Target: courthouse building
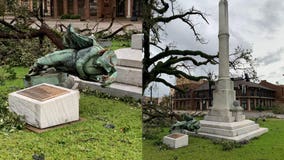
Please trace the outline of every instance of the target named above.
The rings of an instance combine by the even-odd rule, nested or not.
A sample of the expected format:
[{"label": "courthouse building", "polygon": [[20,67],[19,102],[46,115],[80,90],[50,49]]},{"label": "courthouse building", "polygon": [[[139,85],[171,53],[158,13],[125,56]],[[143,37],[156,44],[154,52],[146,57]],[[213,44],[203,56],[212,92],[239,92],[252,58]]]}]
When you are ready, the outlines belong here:
[{"label": "courthouse building", "polygon": [[[260,83],[249,82],[244,80],[239,79],[234,81],[234,88],[236,92],[236,99],[240,101],[240,105],[246,110],[250,111],[251,110],[256,110],[258,107],[268,109],[273,106],[275,102],[284,102],[284,86],[276,85],[263,81]],[[185,93],[179,92],[174,92],[173,99],[173,108],[176,110],[206,110],[209,108],[210,100],[212,103],[212,98],[209,97],[209,85],[207,81],[201,81],[201,83],[192,82],[187,84],[179,84],[177,81],[177,85],[181,88],[185,90]],[[212,91],[215,89],[214,84],[212,87]]]},{"label": "courthouse building", "polygon": [[119,17],[131,18],[132,16],[136,16],[140,17],[142,14],[142,0],[19,0],[19,4],[27,7],[31,11],[39,7],[41,2],[43,7],[45,17],[46,16],[51,16],[49,17],[59,18],[63,15],[79,15],[83,19],[93,19],[100,18]]}]

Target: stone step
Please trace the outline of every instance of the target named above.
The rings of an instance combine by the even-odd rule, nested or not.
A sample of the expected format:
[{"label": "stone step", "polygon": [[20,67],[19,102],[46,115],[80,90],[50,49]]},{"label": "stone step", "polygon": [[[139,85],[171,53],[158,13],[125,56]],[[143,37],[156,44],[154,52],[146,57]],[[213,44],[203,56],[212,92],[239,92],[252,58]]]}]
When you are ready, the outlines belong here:
[{"label": "stone step", "polygon": [[136,86],[140,86],[141,88],[142,84],[142,69],[133,68],[127,67],[118,66],[116,67],[117,71],[117,75],[118,75],[116,79],[116,82],[121,83],[128,84]]},{"label": "stone step", "polygon": [[115,50],[115,54],[116,54],[118,59],[117,66],[123,66],[137,68],[142,68],[143,66],[142,62],[143,56],[142,50],[127,48],[120,48],[122,49]]},{"label": "stone step", "polygon": [[[211,134],[202,132],[199,132],[198,135],[202,137],[207,137],[213,139],[223,139],[230,140],[234,141],[239,142],[246,140],[249,140],[255,137],[257,137],[269,131],[268,130],[267,128],[258,128],[258,129],[251,132],[249,132],[245,134],[240,135],[232,137],[224,136],[215,134]],[[190,134],[192,134],[191,132]]]},{"label": "stone step", "polygon": [[255,130],[259,129],[259,125],[257,124],[251,124],[253,125],[248,125],[241,128],[235,129],[230,129],[218,128],[202,127],[200,128],[199,132],[203,133],[214,134],[220,135],[222,136],[233,137],[248,133],[249,132],[251,132]]},{"label": "stone step", "polygon": [[123,97],[128,96],[126,97],[131,97],[138,100],[142,98],[142,88],[140,87],[135,86],[121,83],[114,83],[109,86],[110,87],[102,88],[100,84],[101,83],[86,81],[82,80],[78,78],[76,78],[75,82],[79,83],[79,88],[82,89],[98,90],[98,91],[109,94],[113,96],[119,97]]},{"label": "stone step", "polygon": [[245,120],[238,122],[233,122],[229,123],[225,122],[219,122],[211,121],[201,120],[200,122],[200,126],[202,127],[217,128],[228,129],[233,130],[245,127],[246,126],[252,125],[256,123],[255,122],[250,120]]}]

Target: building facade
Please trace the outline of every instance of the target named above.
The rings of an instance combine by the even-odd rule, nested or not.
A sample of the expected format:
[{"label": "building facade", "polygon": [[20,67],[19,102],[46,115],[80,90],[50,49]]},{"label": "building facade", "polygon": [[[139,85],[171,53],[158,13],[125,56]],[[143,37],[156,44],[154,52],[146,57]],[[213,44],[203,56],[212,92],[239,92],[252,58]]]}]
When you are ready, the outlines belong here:
[{"label": "building facade", "polygon": [[264,80],[260,82],[260,85],[270,88],[273,88],[271,89],[275,90],[275,102],[278,103],[284,103],[284,85],[278,85],[270,83]]},{"label": "building facade", "polygon": [[44,12],[44,16],[48,16],[56,18],[59,18],[64,15],[79,15],[83,19],[109,18],[114,16],[115,17],[120,17],[131,18],[134,16],[139,18],[142,14],[142,0],[19,0],[20,5],[26,6],[29,10],[33,11],[41,6],[41,3]]},{"label": "building facade", "polygon": [[[252,110],[256,110],[260,108],[267,109],[271,108],[276,100],[276,93],[275,89],[268,86],[263,85],[251,82],[248,82],[244,80],[235,80],[234,83],[234,88],[236,92],[236,99],[240,101],[240,105],[246,110],[250,111]],[[173,100],[173,105],[175,110],[207,110],[210,106],[210,101],[213,102],[212,96],[210,99],[209,92],[209,84],[207,81],[195,88],[189,85],[186,93],[175,92]],[[213,90],[215,89],[213,84],[212,89]]]}]

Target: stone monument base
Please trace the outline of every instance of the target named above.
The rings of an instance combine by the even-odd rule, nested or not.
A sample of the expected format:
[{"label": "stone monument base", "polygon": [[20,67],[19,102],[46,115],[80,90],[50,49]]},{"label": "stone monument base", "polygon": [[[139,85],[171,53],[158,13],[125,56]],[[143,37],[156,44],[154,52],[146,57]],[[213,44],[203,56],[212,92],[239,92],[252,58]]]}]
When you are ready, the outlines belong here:
[{"label": "stone monument base", "polygon": [[188,144],[188,135],[179,133],[175,133],[171,134],[166,136],[165,135],[163,139],[163,143],[167,145],[172,148],[181,148],[179,147],[187,146]]},{"label": "stone monument base", "polygon": [[37,85],[32,87],[15,92],[9,94],[9,109],[19,115],[23,115],[25,119],[26,123],[27,123],[33,126],[41,129],[50,127],[70,122],[79,120],[79,90],[72,90],[44,83],[44,84]]},{"label": "stone monument base", "polygon": [[198,135],[205,137],[211,138],[224,139],[239,142],[246,140],[248,140],[261,135],[269,131],[268,130],[267,128],[260,128],[258,123],[257,125],[254,121],[249,120],[245,120],[237,122],[219,122],[213,121],[201,120],[200,123],[200,127],[201,127],[198,131]]}]

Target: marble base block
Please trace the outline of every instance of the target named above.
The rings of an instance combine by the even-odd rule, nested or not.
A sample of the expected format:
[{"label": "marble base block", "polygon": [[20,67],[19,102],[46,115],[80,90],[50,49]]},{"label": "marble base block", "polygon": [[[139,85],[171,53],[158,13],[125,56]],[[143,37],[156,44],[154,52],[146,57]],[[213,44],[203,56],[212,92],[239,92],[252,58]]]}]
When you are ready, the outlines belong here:
[{"label": "marble base block", "polygon": [[172,148],[181,148],[179,147],[187,146],[188,144],[188,135],[179,133],[175,133],[171,134],[166,136],[165,135],[163,139],[163,143],[167,145]]},{"label": "marble base block", "polygon": [[39,85],[38,85],[18,91],[9,94],[9,109],[19,115],[23,115],[25,117],[26,123],[30,124],[30,125],[41,129],[50,127],[61,124],[79,120],[79,91],[64,88],[44,83]]},{"label": "marble base block", "polygon": [[253,121],[249,120],[245,120],[237,122],[228,122],[230,123],[212,121],[202,120],[200,122],[200,128],[197,133],[201,136],[207,137],[211,138],[224,139],[230,140],[238,142],[251,139],[255,137],[259,136],[267,132],[269,130],[266,128],[260,128],[258,124],[257,124]]},{"label": "marble base block", "polygon": [[133,34],[131,38],[131,48],[133,49],[137,49],[142,50],[143,46],[143,34]]}]

